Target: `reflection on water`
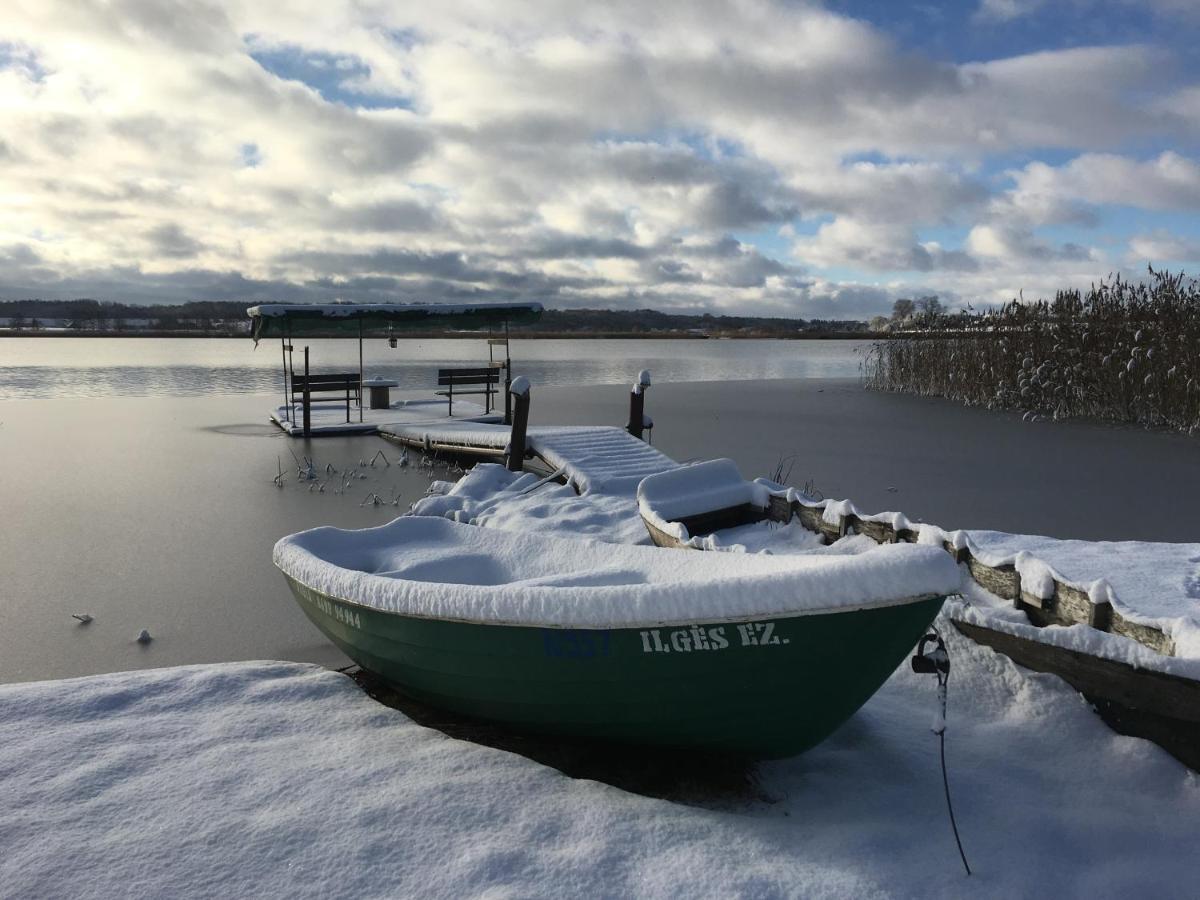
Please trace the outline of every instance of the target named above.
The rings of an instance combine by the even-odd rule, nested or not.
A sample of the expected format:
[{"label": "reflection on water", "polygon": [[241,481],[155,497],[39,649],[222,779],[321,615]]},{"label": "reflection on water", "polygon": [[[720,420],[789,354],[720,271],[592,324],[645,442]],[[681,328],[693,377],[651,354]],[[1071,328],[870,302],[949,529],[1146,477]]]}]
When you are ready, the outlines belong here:
[{"label": "reflection on water", "polygon": [[[0,399],[118,396],[180,396],[218,394],[265,393],[281,390],[281,355],[278,343],[265,342],[257,348],[247,339],[61,338],[4,338],[0,340]],[[512,340],[514,373],[527,375],[536,384],[573,385],[623,383],[648,368],[657,382],[675,382],[857,377],[867,341],[678,340]],[[433,388],[436,367],[480,363],[489,349],[482,339],[425,339],[400,341],[394,350],[379,340],[364,344],[364,369],[368,377],[378,375],[399,381],[399,390],[421,390]],[[356,341],[312,341],[309,345],[313,371],[358,371],[358,346]],[[297,351],[295,365],[302,365],[302,355]]]},{"label": "reflection on water", "polygon": [[273,424],[235,424],[211,426],[202,426],[203,430],[226,435],[246,437],[284,438],[288,436],[277,426]]}]

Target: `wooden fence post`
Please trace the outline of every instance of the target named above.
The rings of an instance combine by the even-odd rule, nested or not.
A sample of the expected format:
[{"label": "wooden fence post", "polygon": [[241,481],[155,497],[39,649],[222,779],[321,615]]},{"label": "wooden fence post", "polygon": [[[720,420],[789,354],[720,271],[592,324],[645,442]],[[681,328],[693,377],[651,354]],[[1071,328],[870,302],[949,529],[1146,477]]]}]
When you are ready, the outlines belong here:
[{"label": "wooden fence post", "polygon": [[645,392],[650,386],[651,380],[649,371],[643,369],[638,376],[638,381],[633,385],[630,396],[630,412],[626,430],[636,438],[643,439],[643,433],[645,425],[645,416],[644,412]]},{"label": "wooden fence post", "polygon": [[508,392],[513,400],[512,427],[506,466],[509,471],[518,472],[522,471],[526,450],[526,439],[530,402],[530,382],[524,375],[512,380]]}]

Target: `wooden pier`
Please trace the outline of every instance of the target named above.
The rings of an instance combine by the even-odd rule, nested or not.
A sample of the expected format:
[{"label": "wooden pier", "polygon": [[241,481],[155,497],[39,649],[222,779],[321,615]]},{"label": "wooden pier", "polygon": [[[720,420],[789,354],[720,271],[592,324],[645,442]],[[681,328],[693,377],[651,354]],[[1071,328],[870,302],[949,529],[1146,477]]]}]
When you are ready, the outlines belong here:
[{"label": "wooden pier", "polygon": [[[526,438],[527,455],[538,460],[551,471],[562,470],[568,481],[581,493],[634,494],[638,483],[646,476],[676,468],[681,464],[620,428],[604,426],[533,426],[528,428]],[[378,432],[385,439],[426,452],[481,458],[497,461],[504,457],[510,441],[511,429],[502,425],[466,423],[381,425]]]}]

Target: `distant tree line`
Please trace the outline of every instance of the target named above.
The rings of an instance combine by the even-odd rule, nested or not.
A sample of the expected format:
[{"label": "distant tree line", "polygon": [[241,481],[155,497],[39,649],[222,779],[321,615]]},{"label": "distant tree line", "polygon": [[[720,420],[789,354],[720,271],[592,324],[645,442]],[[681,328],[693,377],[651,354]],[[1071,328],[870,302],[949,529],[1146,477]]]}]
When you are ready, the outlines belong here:
[{"label": "distant tree line", "polygon": [[869,321],[869,329],[874,332],[896,331],[916,327],[923,327],[939,321],[947,311],[937,295],[927,295],[915,298],[899,298],[894,302],[891,316],[876,316]]},{"label": "distant tree line", "polygon": [[[140,331],[179,332],[244,333],[248,326],[247,301],[195,301],[182,304],[137,305],[82,299],[65,301],[32,299],[16,301],[0,301],[0,319],[8,319],[10,331],[37,330],[48,326],[75,331],[125,333]],[[536,324],[523,327],[521,331],[548,334],[668,334],[757,337],[794,337],[815,334],[838,334],[864,332],[866,324],[856,320],[807,320],[795,318],[666,313],[650,309],[632,310],[575,309],[571,310],[547,310]]]},{"label": "distant tree line", "polygon": [[626,310],[574,309],[570,310],[547,310],[538,322],[527,329],[536,332],[567,333],[690,333],[730,336],[758,336],[791,337],[807,333],[840,333],[865,331],[866,325],[860,321],[842,320],[807,320],[794,318],[665,313],[650,309]]},{"label": "distant tree line", "polygon": [[13,331],[36,331],[49,326],[87,332],[104,331],[118,333],[131,330],[190,331],[245,331],[245,302],[197,301],[180,304],[161,304],[145,306],[82,298],[67,301],[34,299],[14,301],[0,301],[0,317],[8,320],[8,328]]}]

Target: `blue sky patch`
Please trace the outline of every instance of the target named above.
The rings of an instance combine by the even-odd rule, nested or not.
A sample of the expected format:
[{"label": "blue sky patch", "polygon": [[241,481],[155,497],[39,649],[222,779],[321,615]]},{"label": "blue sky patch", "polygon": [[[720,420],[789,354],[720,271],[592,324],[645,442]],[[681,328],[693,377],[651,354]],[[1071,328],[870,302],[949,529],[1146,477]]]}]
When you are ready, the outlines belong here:
[{"label": "blue sky patch", "polygon": [[365,80],[370,74],[370,69],[359,57],[304,50],[294,46],[284,45],[250,50],[249,54],[261,67],[282,79],[301,82],[319,93],[323,99],[349,107],[371,109],[400,108],[411,109],[411,98],[362,92],[352,86],[355,81]]}]

